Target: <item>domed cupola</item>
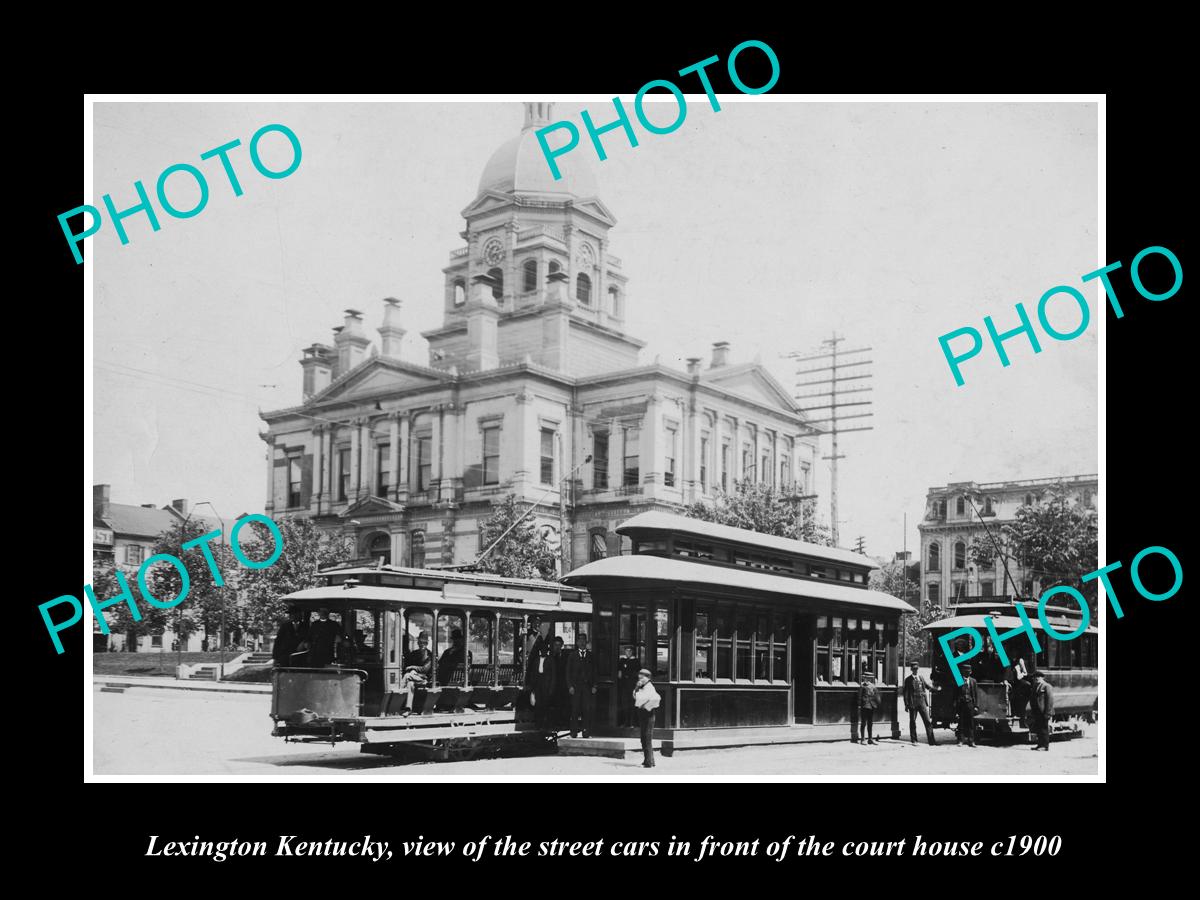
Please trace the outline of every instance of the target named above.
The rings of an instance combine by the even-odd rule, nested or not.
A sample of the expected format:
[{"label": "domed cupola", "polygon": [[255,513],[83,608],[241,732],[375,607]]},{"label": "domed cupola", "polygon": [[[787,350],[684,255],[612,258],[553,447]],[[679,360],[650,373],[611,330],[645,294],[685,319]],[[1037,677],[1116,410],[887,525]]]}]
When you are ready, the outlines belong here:
[{"label": "domed cupola", "polygon": [[[487,162],[480,180],[477,195],[489,191],[526,196],[543,196],[556,199],[597,197],[598,192],[595,178],[582,147],[557,159],[562,178],[555,180],[536,136],[536,131],[552,122],[554,104],[549,102],[525,103],[525,121],[521,132],[498,148]],[[557,133],[551,140],[558,142],[564,138]]]}]

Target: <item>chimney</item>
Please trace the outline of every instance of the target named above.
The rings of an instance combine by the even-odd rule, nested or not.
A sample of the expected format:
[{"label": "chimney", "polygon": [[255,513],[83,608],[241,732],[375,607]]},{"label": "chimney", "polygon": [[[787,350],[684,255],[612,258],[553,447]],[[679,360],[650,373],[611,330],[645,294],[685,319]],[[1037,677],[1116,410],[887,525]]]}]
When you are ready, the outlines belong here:
[{"label": "chimney", "polygon": [[498,364],[498,329],[499,307],[492,293],[494,284],[493,279],[486,275],[476,275],[474,279],[466,306],[467,324],[467,352],[465,363],[467,369],[477,371],[495,368]]},{"label": "chimney", "polygon": [[93,497],[94,515],[103,518],[107,518],[110,514],[111,510],[110,499],[110,485],[106,484],[93,485]]},{"label": "chimney", "polygon": [[386,357],[398,360],[401,358],[401,340],[406,332],[400,325],[400,312],[401,300],[389,297],[384,300],[384,317],[382,326],[378,329],[381,339],[380,355]]},{"label": "chimney", "polygon": [[335,355],[333,348],[325,344],[316,343],[303,350],[304,356],[300,361],[303,371],[303,399],[307,399],[328,387],[331,382]]},{"label": "chimney", "polygon": [[725,366],[728,361],[729,345],[728,341],[713,342],[712,349],[713,347],[712,358],[710,368],[716,368]]},{"label": "chimney", "polygon": [[186,517],[188,513],[187,506],[189,502],[185,499],[175,499],[171,501],[171,507],[181,515]]},{"label": "chimney", "polygon": [[700,374],[701,368],[701,358],[695,357],[691,358],[687,358],[687,371],[689,375],[696,375]]},{"label": "chimney", "polygon": [[339,376],[351,370],[365,359],[370,342],[363,329],[363,317],[361,311],[347,308],[343,325],[334,338],[334,343],[337,349],[337,372]]}]

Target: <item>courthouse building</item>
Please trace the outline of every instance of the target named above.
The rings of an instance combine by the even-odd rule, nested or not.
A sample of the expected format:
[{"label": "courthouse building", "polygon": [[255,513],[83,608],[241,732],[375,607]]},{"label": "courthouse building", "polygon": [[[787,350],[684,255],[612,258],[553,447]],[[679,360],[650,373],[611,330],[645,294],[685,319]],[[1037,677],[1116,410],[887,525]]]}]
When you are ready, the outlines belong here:
[{"label": "courthouse building", "polygon": [[1014,520],[1020,507],[1037,505],[1050,485],[1063,483],[1069,500],[1094,511],[1099,477],[1094,474],[988,483],[962,482],[929,489],[924,520],[918,526],[921,537],[921,588],[922,608],[928,604],[953,606],[961,602],[983,598],[1012,596],[1014,583],[1022,599],[1040,596],[1041,582],[1038,572],[1025,569],[1011,561],[1008,565],[1009,580],[998,558],[989,566],[977,567],[969,560],[968,549],[975,536],[987,539],[984,522],[998,542],[1001,526]]},{"label": "courthouse building", "polygon": [[400,352],[405,323],[400,299],[383,299],[378,343],[367,334],[362,311],[348,309],[330,344],[317,342],[303,350],[301,404],[261,414],[267,424],[266,513],[310,517],[323,527],[355,536],[360,554],[398,565],[433,567],[471,562],[481,549],[480,528],[496,502],[512,493],[523,503],[541,500],[535,519],[553,545],[566,537],[569,568],[623,550],[616,526],[640,511],[677,509],[746,477],[811,494],[816,435],[787,391],[760,364],[733,362],[728,342],[715,342],[708,359],[690,358],[686,371],[640,360],[643,342],[626,331],[628,312],[637,299],[609,242],[617,220],[601,199],[583,153],[561,157],[562,180],[553,179],[533,131],[552,120],[551,103],[526,104],[524,128],[494,151],[465,210],[464,246],[450,251],[442,297],[404,298],[407,303],[439,303],[443,324],[426,332],[428,358],[408,359]]}]

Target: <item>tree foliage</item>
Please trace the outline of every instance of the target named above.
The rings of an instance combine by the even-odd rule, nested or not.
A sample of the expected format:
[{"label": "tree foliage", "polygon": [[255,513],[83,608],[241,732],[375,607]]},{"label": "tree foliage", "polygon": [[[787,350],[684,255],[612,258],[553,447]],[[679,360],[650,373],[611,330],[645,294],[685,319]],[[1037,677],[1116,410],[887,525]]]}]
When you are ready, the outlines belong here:
[{"label": "tree foliage", "polygon": [[[161,634],[167,623],[167,611],[158,609],[146,603],[137,603],[142,618],[135,620],[128,604],[123,602],[103,609],[102,615],[112,635],[125,635],[125,651],[134,652],[137,648],[137,639],[146,635]],[[117,567],[111,560],[95,559],[93,563],[92,589],[97,601],[102,603],[119,595],[123,590],[117,578],[117,571],[121,572],[136,603],[138,598],[136,582],[136,567]]]},{"label": "tree foliage", "polygon": [[[207,524],[201,519],[191,519],[176,524],[162,532],[154,544],[153,555],[166,554],[181,560],[186,568],[189,584],[188,592],[180,603],[168,610],[158,610],[147,601],[141,607],[145,616],[148,609],[163,613],[163,619],[182,642],[203,627],[208,634],[217,632],[221,607],[225,608],[227,626],[236,612],[238,565],[229,547],[214,539],[185,550],[183,545],[207,533]],[[161,602],[169,602],[178,597],[182,589],[182,575],[175,565],[160,561],[148,570],[147,585],[154,598]],[[207,548],[223,583],[219,585],[203,548]]]},{"label": "tree foliage", "polygon": [[[557,556],[534,521],[533,516],[529,515],[504,536],[500,542],[477,566],[477,570],[507,577],[552,579],[556,578]],[[515,495],[509,495],[494,507],[490,518],[481,526],[481,547],[487,549],[518,519],[528,510],[518,505]]]},{"label": "tree foliage", "polygon": [[942,607],[931,604],[920,610],[919,561],[907,564],[895,560],[872,572],[868,587],[902,599],[913,607],[913,613],[901,616],[900,637],[904,658],[909,662],[916,660],[928,665],[928,638],[921,629],[930,623],[945,618],[948,613]]},{"label": "tree foliage", "polygon": [[788,493],[769,485],[746,480],[735,481],[733,492],[719,492],[713,501],[697,501],[684,508],[684,515],[718,524],[804,541],[825,546],[832,546],[832,540],[828,526],[816,520],[816,502],[812,499],[797,501]]},{"label": "tree foliage", "polygon": [[[287,612],[283,597],[296,591],[319,586],[318,571],[322,568],[346,562],[353,557],[353,540],[348,536],[322,531],[308,518],[282,516],[275,519],[283,538],[283,548],[280,556],[273,564],[263,569],[242,569],[240,584],[245,602],[239,624],[248,632],[256,634],[274,634],[277,620]],[[248,559],[257,562],[270,558],[275,548],[274,537],[262,523],[253,522],[242,532],[241,549]],[[254,537],[245,537],[252,528]]]}]

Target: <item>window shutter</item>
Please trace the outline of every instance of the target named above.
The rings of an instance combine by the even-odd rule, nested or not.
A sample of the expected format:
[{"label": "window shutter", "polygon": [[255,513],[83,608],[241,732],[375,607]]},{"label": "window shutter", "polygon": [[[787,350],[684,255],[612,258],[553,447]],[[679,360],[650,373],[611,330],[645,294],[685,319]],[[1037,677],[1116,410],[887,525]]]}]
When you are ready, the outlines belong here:
[{"label": "window shutter", "polygon": [[301,506],[308,507],[310,503],[312,493],[313,471],[313,454],[306,454],[301,457]]}]

